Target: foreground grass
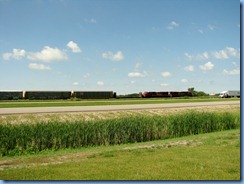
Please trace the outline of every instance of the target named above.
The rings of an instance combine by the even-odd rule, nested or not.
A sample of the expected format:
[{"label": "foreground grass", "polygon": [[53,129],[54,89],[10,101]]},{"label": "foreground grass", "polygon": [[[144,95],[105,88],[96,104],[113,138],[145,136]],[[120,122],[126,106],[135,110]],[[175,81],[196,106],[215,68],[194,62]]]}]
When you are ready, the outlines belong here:
[{"label": "foreground grass", "polygon": [[36,155],[0,158],[0,178],[4,180],[240,180],[240,129],[231,130],[213,133],[194,135],[185,137],[141,143],[123,145],[109,146],[91,147],[72,150],[73,149],[67,149],[54,152],[43,152]]},{"label": "foreground grass", "polygon": [[240,127],[240,112],[208,112],[186,111],[181,113],[161,116],[161,115],[142,114],[138,115],[132,114],[129,116],[116,117],[109,119],[86,120],[68,121],[63,122],[55,121],[49,121],[45,123],[40,121],[36,122],[16,123],[0,123],[0,133],[1,137],[0,142],[0,156],[15,155],[19,155],[29,153],[36,153],[45,150],[56,150],[66,148],[76,148],[93,146],[110,145],[143,142],[161,139],[167,139],[171,138],[204,133],[235,129]]},{"label": "foreground grass", "polygon": [[81,100],[77,101],[65,100],[34,100],[36,101],[29,100],[9,101],[0,101],[0,108],[7,108],[28,107],[52,107],[73,106],[90,106],[109,105],[122,105],[143,104],[152,104],[173,103],[182,103],[203,102],[209,102],[222,101],[226,101],[241,100],[238,98],[231,98],[227,99],[215,98],[166,98],[150,98],[146,99],[142,98],[138,98],[134,99],[117,99],[97,100]]}]

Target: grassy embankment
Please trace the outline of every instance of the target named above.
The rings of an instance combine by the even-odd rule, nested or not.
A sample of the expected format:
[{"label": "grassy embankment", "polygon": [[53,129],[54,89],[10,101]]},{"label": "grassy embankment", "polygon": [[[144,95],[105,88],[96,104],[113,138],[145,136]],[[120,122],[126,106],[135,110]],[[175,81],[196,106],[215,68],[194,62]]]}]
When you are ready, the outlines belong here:
[{"label": "grassy embankment", "polygon": [[46,151],[36,155],[32,155],[0,158],[1,168],[6,168],[0,171],[0,178],[3,180],[240,180],[240,129],[203,134],[189,136],[185,137],[139,143],[109,146],[92,147],[76,149],[69,149],[61,150],[56,152]]}]

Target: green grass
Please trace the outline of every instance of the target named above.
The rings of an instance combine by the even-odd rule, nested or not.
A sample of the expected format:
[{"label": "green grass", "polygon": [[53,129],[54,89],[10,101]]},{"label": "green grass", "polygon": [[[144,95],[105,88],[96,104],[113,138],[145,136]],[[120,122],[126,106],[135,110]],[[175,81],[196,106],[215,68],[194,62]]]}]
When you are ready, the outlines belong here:
[{"label": "green grass", "polygon": [[223,99],[219,98],[172,98],[174,99],[168,98],[137,98],[133,99],[117,99],[97,100],[81,100],[77,101],[67,100],[32,100],[28,100],[8,101],[0,101],[0,108],[6,108],[27,107],[49,107],[70,106],[89,106],[108,105],[119,105],[140,104],[152,104],[173,103],[182,103],[203,102],[208,102],[236,100],[241,100],[238,98]]},{"label": "green grass", "polygon": [[106,119],[98,119],[86,121],[85,120],[81,120],[61,122],[55,120],[47,122],[9,123],[0,123],[0,133],[1,137],[0,142],[0,153],[2,156],[11,155],[17,155],[29,153],[34,153],[49,149],[53,149],[55,150],[67,148],[75,148],[92,146],[109,145],[122,144],[148,141],[160,139],[165,139],[211,132],[238,128],[240,125],[240,112],[231,113],[225,112],[208,112],[186,111],[181,113],[161,116],[162,115],[152,115],[148,114],[132,115]]},{"label": "green grass", "polygon": [[240,129],[235,130],[231,130],[212,133],[195,135],[184,137],[171,139],[146,142],[142,143],[82,148],[73,150],[69,149],[62,150],[55,152],[45,152],[35,155],[0,158],[0,167],[5,169],[0,170],[0,178],[4,180],[240,180]]}]

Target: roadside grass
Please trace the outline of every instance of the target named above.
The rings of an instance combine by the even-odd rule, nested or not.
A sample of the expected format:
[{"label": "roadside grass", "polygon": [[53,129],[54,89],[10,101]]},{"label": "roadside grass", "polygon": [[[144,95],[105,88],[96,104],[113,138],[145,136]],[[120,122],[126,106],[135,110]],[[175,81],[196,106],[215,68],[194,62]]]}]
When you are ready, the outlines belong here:
[{"label": "roadside grass", "polygon": [[111,99],[103,100],[105,99],[99,100],[80,100],[76,101],[68,100],[27,100],[9,101],[0,101],[0,108],[7,108],[28,107],[54,107],[75,106],[93,106],[112,105],[120,105],[151,104],[173,103],[184,103],[201,102],[205,102],[226,101],[232,101],[241,100],[238,98],[231,98],[227,99],[215,98],[166,98],[139,98],[133,99]]},{"label": "roadside grass", "polygon": [[231,130],[205,134],[193,135],[185,137],[139,143],[128,144],[109,146],[104,146],[75,149],[65,149],[57,151],[45,151],[35,155],[27,155],[21,156],[0,158],[0,178],[3,180],[240,180],[240,129]]},{"label": "roadside grass", "polygon": [[82,119],[66,121],[62,122],[54,120],[45,122],[40,121],[15,123],[0,123],[0,133],[1,137],[0,142],[0,155],[4,156],[11,155],[18,155],[32,153],[37,153],[44,150],[51,149],[56,150],[66,148],[75,148],[93,146],[110,145],[130,143],[152,141],[150,140],[166,139],[185,136],[233,129],[240,127],[240,111],[226,112],[201,112],[193,110],[189,110],[180,113],[167,115],[135,114],[105,119],[94,118],[91,120],[87,120]]}]

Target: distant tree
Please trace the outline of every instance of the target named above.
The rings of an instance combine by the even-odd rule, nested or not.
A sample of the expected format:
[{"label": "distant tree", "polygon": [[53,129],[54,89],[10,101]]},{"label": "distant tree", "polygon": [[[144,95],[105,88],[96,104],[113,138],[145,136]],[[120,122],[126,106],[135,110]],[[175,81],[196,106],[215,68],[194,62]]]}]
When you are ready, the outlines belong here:
[{"label": "distant tree", "polygon": [[208,96],[210,95],[202,91],[195,91],[194,87],[191,88],[188,88],[188,91],[192,93],[192,96]]},{"label": "distant tree", "polygon": [[209,96],[209,94],[206,94],[206,93],[202,91],[198,91],[197,94],[197,96]]},{"label": "distant tree", "polygon": [[192,93],[192,96],[197,96],[197,93],[194,89],[194,87],[190,88],[188,88],[188,91]]}]

